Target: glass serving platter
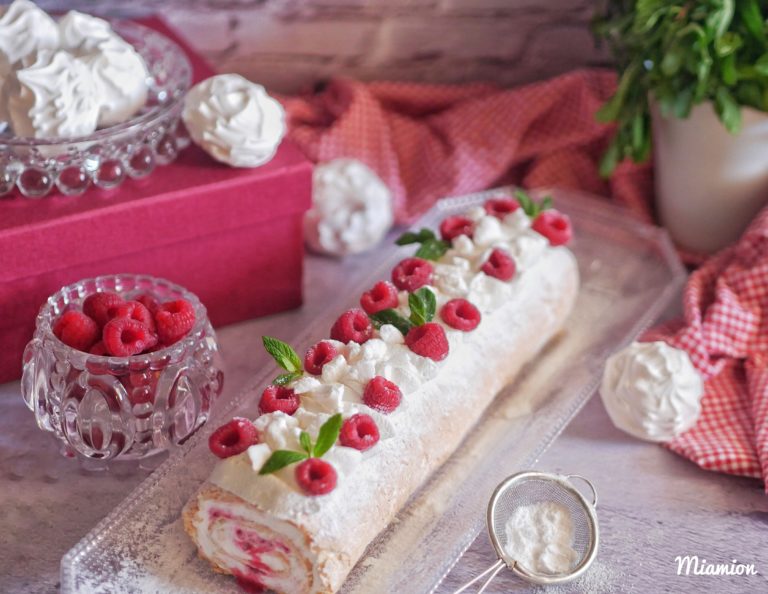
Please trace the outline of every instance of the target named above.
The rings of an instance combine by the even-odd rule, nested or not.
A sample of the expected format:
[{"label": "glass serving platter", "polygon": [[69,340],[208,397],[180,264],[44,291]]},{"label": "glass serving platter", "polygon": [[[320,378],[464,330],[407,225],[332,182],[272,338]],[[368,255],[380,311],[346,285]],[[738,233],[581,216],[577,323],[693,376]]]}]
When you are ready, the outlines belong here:
[{"label": "glass serving platter", "polygon": [[[343,586],[343,594],[431,593],[483,528],[486,503],[495,485],[508,474],[531,467],[592,395],[598,384],[606,356],[633,340],[659,316],[680,291],[686,275],[664,230],[636,222],[622,209],[583,194],[554,190],[535,194],[552,193],[557,208],[571,216],[576,234],[571,246],[579,264],[582,283],[577,304],[566,328],[521,374],[515,383],[500,393],[472,432],[452,456],[414,496],[384,532],[372,543]],[[215,573],[202,561],[181,526],[180,511],[190,496],[208,476],[216,460],[207,450],[207,437],[217,425],[216,418],[153,473],[62,559],[61,590],[64,594],[205,593],[238,591],[232,579]],[[294,346],[301,352],[323,335],[343,309],[356,303],[357,296],[377,281],[388,277],[390,268],[413,249],[387,246],[377,252],[378,266],[357,268],[363,272],[333,286],[335,295],[345,295],[307,326],[301,311],[291,314]],[[219,409],[218,418],[239,414],[255,416],[255,397],[274,375],[274,365],[268,365],[254,377],[249,387]],[[507,190],[496,190],[441,201],[414,226],[436,228],[441,219]]]}]

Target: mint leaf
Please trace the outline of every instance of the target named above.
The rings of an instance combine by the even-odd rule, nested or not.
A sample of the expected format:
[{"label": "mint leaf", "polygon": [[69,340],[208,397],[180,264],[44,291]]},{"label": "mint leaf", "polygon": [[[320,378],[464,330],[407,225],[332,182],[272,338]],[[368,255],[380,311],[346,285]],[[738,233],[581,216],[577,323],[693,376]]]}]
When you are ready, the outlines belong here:
[{"label": "mint leaf", "polygon": [[387,324],[394,326],[405,336],[412,327],[411,322],[402,316],[394,309],[386,309],[369,316],[376,328],[380,328],[382,325]]},{"label": "mint leaf", "polygon": [[530,197],[525,191],[519,189],[515,191],[515,196],[524,212],[531,218],[535,216],[535,211],[536,205]]},{"label": "mint leaf", "polygon": [[542,211],[552,208],[553,201],[551,196],[545,196],[539,204],[531,198],[524,190],[519,189],[515,191],[515,196],[526,215],[532,219],[536,218]]},{"label": "mint leaf", "polygon": [[301,377],[302,373],[296,372],[294,373],[288,373],[282,374],[278,376],[273,380],[272,384],[279,386],[284,386]]},{"label": "mint leaf", "polygon": [[302,362],[298,355],[292,347],[286,343],[275,338],[267,336],[262,337],[264,347],[277,363],[281,367],[290,373],[297,373],[303,371]]},{"label": "mint leaf", "polygon": [[428,260],[437,260],[444,255],[451,245],[446,241],[438,239],[430,239],[421,243],[421,245],[414,256]]},{"label": "mint leaf", "polygon": [[289,465],[305,459],[309,456],[304,453],[297,452],[286,450],[276,450],[264,464],[259,472],[259,475],[267,475],[275,472]]},{"label": "mint leaf", "polygon": [[410,320],[414,325],[419,326],[431,321],[434,317],[436,310],[436,299],[435,294],[429,289],[424,287],[409,295],[409,306],[411,313]]},{"label": "mint leaf", "polygon": [[342,415],[338,413],[328,419],[321,427],[318,434],[317,440],[314,447],[314,457],[320,458],[335,444],[340,432],[342,424]]},{"label": "mint leaf", "polygon": [[309,434],[305,431],[301,431],[299,440],[302,447],[308,456],[312,456],[312,447],[311,438]]},{"label": "mint leaf", "polygon": [[405,232],[395,241],[396,245],[402,246],[417,243],[422,243],[432,239],[436,239],[434,232],[427,228],[423,228],[417,232]]}]

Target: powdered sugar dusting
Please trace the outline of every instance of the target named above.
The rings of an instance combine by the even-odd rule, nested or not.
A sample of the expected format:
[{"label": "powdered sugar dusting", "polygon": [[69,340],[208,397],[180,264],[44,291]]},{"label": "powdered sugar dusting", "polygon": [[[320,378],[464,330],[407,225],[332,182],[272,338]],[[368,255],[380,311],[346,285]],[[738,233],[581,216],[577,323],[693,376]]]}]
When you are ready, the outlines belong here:
[{"label": "powdered sugar dusting", "polygon": [[542,502],[535,504],[520,506],[515,509],[505,525],[505,534],[506,540],[504,548],[508,555],[528,570],[539,574],[560,575],[569,573],[579,560],[579,553],[573,548],[574,530],[571,514],[565,506],[554,502]]}]

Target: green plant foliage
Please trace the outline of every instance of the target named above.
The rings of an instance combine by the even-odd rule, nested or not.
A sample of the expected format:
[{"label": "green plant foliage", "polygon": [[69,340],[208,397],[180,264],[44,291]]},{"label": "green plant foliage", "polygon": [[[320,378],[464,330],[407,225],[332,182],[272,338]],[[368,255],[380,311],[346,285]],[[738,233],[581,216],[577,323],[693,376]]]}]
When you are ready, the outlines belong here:
[{"label": "green plant foliage", "polygon": [[741,126],[741,105],[768,112],[768,44],[765,18],[768,13],[768,1],[752,0],[697,0],[693,1],[641,0],[602,0],[593,23],[594,35],[608,44],[615,58],[620,77],[616,92],[597,114],[599,122],[617,122],[618,128],[601,164],[601,173],[609,176],[619,162],[628,158],[640,163],[648,158],[651,148],[651,127],[649,97],[656,101],[662,116],[686,119],[695,105],[711,100],[719,119],[730,132],[737,133]]}]

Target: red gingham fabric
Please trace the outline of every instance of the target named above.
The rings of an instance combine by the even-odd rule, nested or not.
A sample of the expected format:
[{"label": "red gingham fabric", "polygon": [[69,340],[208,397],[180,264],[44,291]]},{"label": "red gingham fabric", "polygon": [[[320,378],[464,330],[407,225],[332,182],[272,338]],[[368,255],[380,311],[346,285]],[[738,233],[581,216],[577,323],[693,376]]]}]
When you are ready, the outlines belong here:
[{"label": "red gingham fabric", "polygon": [[684,320],[675,325],[661,327],[647,334],[643,340],[665,340],[673,346],[686,350],[705,381],[705,392],[702,402],[702,414],[696,426],[667,445],[670,449],[692,460],[703,468],[763,479],[768,491],[768,209],[764,209],[737,243],[709,259],[704,265],[692,274],[684,292]]},{"label": "red gingham fabric", "polygon": [[[599,177],[596,167],[612,129],[595,122],[594,113],[615,88],[615,74],[603,70],[576,71],[554,79],[509,90],[481,84],[453,86],[387,82],[365,83],[341,79],[333,80],[321,91],[312,95],[282,99],[291,120],[290,134],[311,160],[318,162],[340,157],[355,157],[370,166],[393,190],[397,222],[411,222],[440,197],[471,192],[509,182],[526,187],[554,186],[584,190],[615,199],[643,221],[653,221],[651,167],[623,163],[608,183]],[[685,321],[672,330],[667,325],[649,334],[646,339],[666,339],[673,345],[687,350],[706,380],[702,417],[694,428],[667,446],[707,469],[767,479],[768,466],[768,210],[761,215],[739,243],[712,258],[692,276],[684,294]],[[689,263],[696,258],[682,254]]]},{"label": "red gingham fabric", "polygon": [[447,85],[389,82],[364,83],[345,79],[333,79],[320,93],[299,97],[282,97],[290,122],[290,136],[313,162],[321,162],[340,157],[354,157],[371,167],[393,191],[397,222],[408,223],[424,212],[440,197],[467,193],[510,182],[526,187],[549,186],[586,190],[599,195],[612,196],[645,222],[653,219],[647,198],[653,186],[649,166],[622,165],[609,183],[599,177],[596,166],[609,138],[611,128],[597,123],[593,114],[615,89],[615,74],[601,70],[575,71],[554,79],[506,91],[487,84]]}]

